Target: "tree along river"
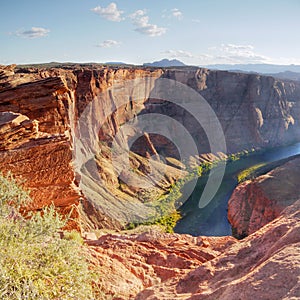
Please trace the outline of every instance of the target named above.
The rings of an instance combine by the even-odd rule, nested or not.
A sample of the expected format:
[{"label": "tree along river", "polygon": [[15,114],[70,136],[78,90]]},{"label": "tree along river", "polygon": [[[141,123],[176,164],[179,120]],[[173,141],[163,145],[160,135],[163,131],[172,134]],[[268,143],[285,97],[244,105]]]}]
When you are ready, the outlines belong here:
[{"label": "tree along river", "polygon": [[207,180],[207,176],[203,176],[198,179],[197,184],[192,194],[186,202],[179,209],[183,217],[177,223],[174,229],[175,232],[180,233],[186,233],[196,236],[200,235],[213,236],[219,236],[232,235],[232,230],[227,218],[227,211],[228,201],[233,191],[238,183],[238,174],[252,167],[259,166],[255,172],[255,175],[261,175],[273,169],[277,164],[281,164],[284,159],[290,158],[300,153],[300,143],[298,143],[293,145],[272,149],[263,153],[254,153],[231,162],[227,163],[224,177],[220,187],[212,200],[203,208],[199,208],[199,200]]}]

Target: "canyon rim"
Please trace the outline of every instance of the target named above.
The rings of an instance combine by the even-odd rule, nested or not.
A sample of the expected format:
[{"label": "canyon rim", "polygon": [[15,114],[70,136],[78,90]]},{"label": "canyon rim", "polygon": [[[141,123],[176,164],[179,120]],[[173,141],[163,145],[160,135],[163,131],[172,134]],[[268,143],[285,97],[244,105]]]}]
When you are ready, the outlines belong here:
[{"label": "canyon rim", "polygon": [[[74,229],[81,232],[94,258],[93,265],[100,267],[99,277],[103,280],[104,299],[229,299],[252,299],[254,294],[263,299],[297,299],[299,295],[299,221],[298,158],[292,155],[259,177],[242,182],[234,191],[229,202],[229,220],[239,236],[248,236],[240,241],[231,236],[217,237],[195,237],[185,234],[163,233],[161,228],[152,222],[180,208],[190,197],[197,183],[193,176],[191,183],[180,187],[181,193],[179,198],[167,203],[167,210],[162,212],[162,205],[174,186],[203,164],[214,167],[208,171],[207,191],[199,195],[200,209],[206,207],[217,191],[227,166],[231,164],[235,154],[252,155],[299,142],[300,82],[280,79],[269,76],[212,70],[192,67],[170,68],[132,67],[93,65],[67,65],[52,67],[25,67],[13,65],[0,67],[1,172],[9,171],[28,188],[34,201],[28,209],[38,211],[52,202],[63,215],[72,212],[72,220],[68,225],[69,230]],[[132,231],[123,229],[132,224],[143,224]],[[283,182],[279,189],[281,193],[272,194],[279,182]],[[281,284],[285,276],[289,276],[289,285]]]},{"label": "canyon rim", "polygon": [[1,1],[0,20],[0,300],[300,300],[300,41],[296,32],[300,25],[300,0],[209,1],[191,0],[140,1],[136,0],[66,0],[62,1],[11,0]]}]

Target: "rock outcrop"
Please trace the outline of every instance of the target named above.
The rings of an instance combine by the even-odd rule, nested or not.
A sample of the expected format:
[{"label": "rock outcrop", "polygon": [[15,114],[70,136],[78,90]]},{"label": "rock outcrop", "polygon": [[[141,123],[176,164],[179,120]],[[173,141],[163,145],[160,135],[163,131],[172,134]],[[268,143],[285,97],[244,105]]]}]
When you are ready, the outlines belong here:
[{"label": "rock outcrop", "polygon": [[65,215],[70,215],[72,220],[69,221],[66,228],[71,229],[81,230],[80,225],[78,205],[82,195],[75,183],[74,173],[72,165],[72,155],[70,141],[64,136],[47,134],[39,131],[38,120],[31,120],[27,117],[18,113],[2,112],[0,115],[0,132],[1,136],[0,143],[0,170],[4,173],[12,173],[15,178],[19,179],[23,186],[30,190],[30,195],[34,200],[26,209],[35,211],[41,209],[46,206],[53,204]]},{"label": "rock outcrop", "polygon": [[193,237],[188,235],[166,234],[154,230],[142,234],[126,235],[109,234],[101,236],[98,240],[88,241],[93,259],[93,264],[101,275],[101,288],[104,299],[109,298],[121,300],[134,299],[139,300],[216,299],[240,299],[251,300],[255,298],[263,300],[276,299],[298,299],[300,295],[300,287],[299,283],[300,267],[300,199],[284,210],[279,217],[256,232],[243,240],[239,241],[231,237]]},{"label": "rock outcrop", "polygon": [[36,139],[38,136],[38,122],[35,120],[31,120],[27,117],[23,115],[17,113],[7,112],[0,112],[0,137],[1,135],[0,144],[0,150],[8,150],[16,148],[19,148],[29,140]]},{"label": "rock outcrop", "polygon": [[[98,65],[92,66],[74,66],[44,69],[34,68],[18,68],[14,66],[0,67],[0,112],[4,113],[1,117],[9,130],[2,134],[4,142],[1,147],[2,168],[13,169],[11,165],[23,163],[22,173],[15,168],[19,177],[26,178],[28,186],[35,190],[37,203],[41,203],[53,201],[59,205],[76,204],[82,200],[81,210],[84,215],[85,225],[92,227],[109,227],[119,229],[124,223],[146,219],[155,212],[155,208],[145,204],[157,199],[166,192],[174,182],[185,174],[181,163],[174,160],[179,158],[180,149],[176,149],[176,140],[180,138],[178,132],[171,127],[166,127],[167,139],[144,129],[127,130],[126,135],[121,129],[131,120],[138,124],[137,116],[149,115],[153,113],[166,115],[183,125],[196,142],[200,154],[211,153],[205,133],[190,113],[171,103],[162,101],[167,91],[159,88],[155,99],[148,99],[159,78],[176,80],[188,86],[205,98],[206,102],[214,109],[223,129],[227,145],[227,152],[234,152],[249,148],[280,145],[299,139],[300,127],[300,83],[277,80],[271,77],[194,68],[175,69],[129,68],[109,68]],[[141,139],[132,145],[132,150],[125,159],[113,149],[114,139],[121,145],[130,144],[137,134],[141,134]],[[27,170],[31,164],[38,166],[35,170],[35,177]],[[7,119],[8,114],[19,114],[15,121]],[[47,172],[42,166],[44,161],[52,162],[51,169],[46,162]],[[188,93],[182,96],[182,101],[189,97]],[[135,82],[142,82],[137,88]],[[81,127],[77,122],[82,120]]]},{"label": "rock outcrop", "polygon": [[291,206],[285,209],[280,216],[275,220],[240,242],[234,244],[226,249],[223,254],[204,263],[194,270],[180,276],[175,276],[161,283],[146,289],[137,295],[134,299],[141,300],[178,300],[187,299],[194,300],[198,299],[209,300],[222,299],[226,300],[239,299],[247,300],[258,299],[264,300],[275,299],[299,299],[300,293],[300,286],[299,282],[300,270],[300,201],[297,201]]},{"label": "rock outcrop", "polygon": [[231,237],[194,237],[187,235],[172,234],[162,233],[156,230],[152,230],[141,234],[129,235],[104,235],[95,241],[86,241],[90,246],[90,251],[94,259],[94,265],[99,268],[100,274],[106,274],[102,277],[101,284],[101,288],[107,299],[113,296],[113,299],[133,299],[140,292],[149,287],[167,282],[171,279],[181,278],[202,264],[220,255],[222,251],[238,241]]},{"label": "rock outcrop", "polygon": [[244,237],[256,231],[279,216],[284,209],[300,198],[299,182],[300,178],[300,158],[297,157],[276,168],[264,175],[252,180],[248,180],[238,185],[235,189],[228,203],[228,218],[234,230],[236,236],[240,237]]}]

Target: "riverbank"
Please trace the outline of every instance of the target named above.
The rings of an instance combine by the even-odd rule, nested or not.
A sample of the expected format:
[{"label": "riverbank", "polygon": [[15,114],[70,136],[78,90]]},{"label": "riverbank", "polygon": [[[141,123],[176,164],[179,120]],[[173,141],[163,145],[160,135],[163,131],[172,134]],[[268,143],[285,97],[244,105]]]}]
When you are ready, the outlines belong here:
[{"label": "riverbank", "polygon": [[196,236],[200,235],[215,236],[219,236],[232,235],[232,230],[227,218],[228,201],[233,191],[238,184],[238,178],[240,174],[247,174],[244,179],[256,177],[266,173],[293,158],[300,153],[300,142],[289,146],[271,149],[263,150],[244,157],[227,164],[224,177],[222,183],[215,196],[206,207],[200,209],[198,203],[207,180],[207,176],[201,177],[197,180],[197,185],[193,193],[185,203],[179,209],[182,217],[177,223],[174,229],[175,233],[186,233]]},{"label": "riverbank", "polygon": [[209,155],[204,157],[202,164],[187,168],[187,174],[185,177],[178,180],[173,184],[167,193],[156,200],[145,204],[145,205],[149,207],[149,211],[155,209],[156,213],[150,217],[147,221],[131,223],[127,224],[125,228],[127,230],[135,229],[139,226],[144,226],[159,225],[167,232],[172,233],[177,223],[182,217],[180,212],[180,208],[183,204],[183,203],[189,199],[191,193],[196,185],[199,178],[208,178],[209,172],[214,172],[219,168],[224,168],[224,165],[229,164],[242,158],[253,154],[256,150],[252,149],[253,150],[246,150],[233,154],[226,155],[221,153],[219,156]]},{"label": "riverbank", "polygon": [[[202,235],[211,236],[223,236],[232,235],[232,230],[231,225],[228,221],[227,216],[228,201],[234,190],[240,182],[258,177],[287,162],[300,152],[300,143],[295,143],[284,147],[246,150],[234,154],[230,154],[224,158],[212,161],[205,161],[199,166],[190,169],[187,176],[179,180],[173,185],[168,193],[155,201],[147,204],[151,209],[155,208],[156,214],[152,216],[146,221],[133,223],[129,223],[124,229],[129,230],[134,229],[140,226],[148,226],[159,225],[167,232],[172,232],[188,234],[196,236]],[[218,172],[218,169],[223,167],[226,163],[225,173],[221,184],[212,200],[203,208],[199,208],[199,201],[209,176],[211,172]],[[192,188],[194,189],[191,195],[185,196]]]}]

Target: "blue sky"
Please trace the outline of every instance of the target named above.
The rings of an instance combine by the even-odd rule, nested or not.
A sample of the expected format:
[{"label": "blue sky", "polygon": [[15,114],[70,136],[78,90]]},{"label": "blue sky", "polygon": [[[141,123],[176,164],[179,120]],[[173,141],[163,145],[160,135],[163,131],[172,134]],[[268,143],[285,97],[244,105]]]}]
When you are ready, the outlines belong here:
[{"label": "blue sky", "polygon": [[250,1],[232,0],[151,0],[122,0],[116,1],[92,0],[0,0],[0,64],[51,62],[49,61],[95,62],[118,61],[139,64],[165,58],[181,60],[187,64],[202,65],[217,63],[255,63],[300,64],[300,40],[299,36],[300,20],[300,0],[254,0]]}]

